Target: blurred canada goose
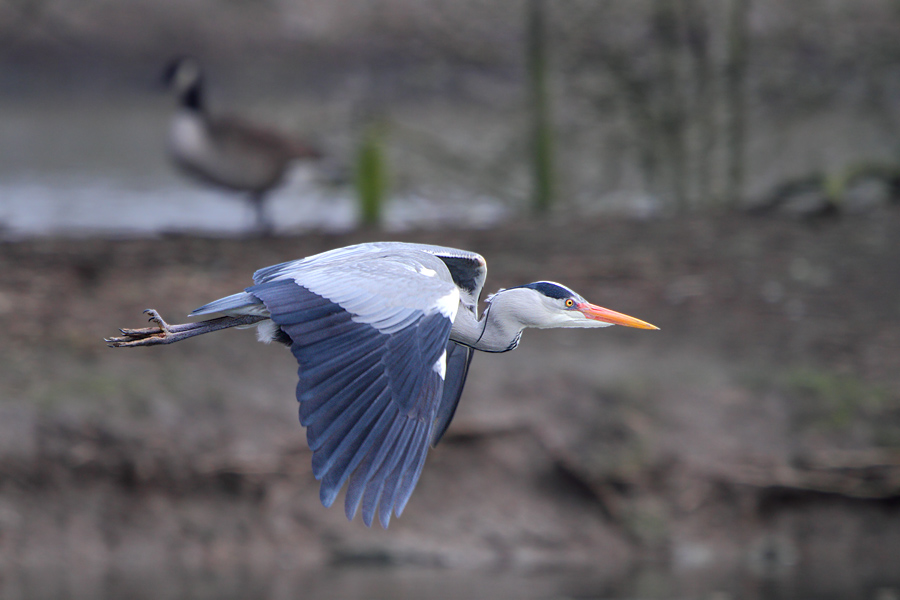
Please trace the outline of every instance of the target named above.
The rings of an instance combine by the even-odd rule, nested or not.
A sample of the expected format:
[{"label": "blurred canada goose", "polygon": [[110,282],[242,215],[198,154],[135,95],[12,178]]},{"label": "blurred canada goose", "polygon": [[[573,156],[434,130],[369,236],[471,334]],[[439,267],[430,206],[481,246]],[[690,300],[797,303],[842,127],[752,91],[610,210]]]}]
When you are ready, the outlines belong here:
[{"label": "blurred canada goose", "polygon": [[175,164],[185,172],[210,184],[232,190],[246,192],[255,212],[257,229],[267,233],[272,227],[265,217],[263,204],[267,192],[282,182],[289,165],[295,160],[321,158],[318,150],[298,140],[293,140],[278,133],[234,117],[209,115],[206,110],[203,92],[203,76],[199,63],[193,58],[180,58],[171,62],[165,72],[165,82],[178,96],[178,109],[171,122],[168,139],[168,152]]}]

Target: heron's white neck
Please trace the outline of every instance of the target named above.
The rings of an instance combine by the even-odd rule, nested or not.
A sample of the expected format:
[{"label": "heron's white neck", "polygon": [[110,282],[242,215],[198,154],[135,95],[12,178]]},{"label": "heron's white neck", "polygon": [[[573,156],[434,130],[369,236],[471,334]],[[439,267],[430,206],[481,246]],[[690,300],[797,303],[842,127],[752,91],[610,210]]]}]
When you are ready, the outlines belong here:
[{"label": "heron's white neck", "polygon": [[478,350],[489,352],[505,352],[513,349],[518,345],[523,329],[531,325],[520,311],[522,308],[515,295],[499,293],[495,296],[479,320],[469,311],[461,308],[454,322],[450,337],[454,341],[464,344]]}]

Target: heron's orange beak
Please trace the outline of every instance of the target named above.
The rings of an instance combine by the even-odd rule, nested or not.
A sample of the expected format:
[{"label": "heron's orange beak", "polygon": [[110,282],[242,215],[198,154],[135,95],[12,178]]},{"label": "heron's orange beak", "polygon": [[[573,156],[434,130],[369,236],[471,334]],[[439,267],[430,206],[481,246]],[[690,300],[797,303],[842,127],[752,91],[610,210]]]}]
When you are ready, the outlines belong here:
[{"label": "heron's orange beak", "polygon": [[648,323],[630,316],[588,303],[579,303],[575,307],[582,312],[586,318],[612,324],[643,329],[658,330],[659,328]]}]

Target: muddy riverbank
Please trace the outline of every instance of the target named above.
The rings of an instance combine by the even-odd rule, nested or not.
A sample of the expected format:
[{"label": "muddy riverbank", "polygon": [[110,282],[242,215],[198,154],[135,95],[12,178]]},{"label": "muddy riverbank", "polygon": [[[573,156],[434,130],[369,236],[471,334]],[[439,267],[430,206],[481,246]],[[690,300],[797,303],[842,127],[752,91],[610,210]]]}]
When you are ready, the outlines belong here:
[{"label": "muddy riverbank", "polygon": [[338,246],[385,237],[373,232],[250,240],[177,236],[135,240],[47,239],[0,243],[0,585],[10,589],[24,572],[64,574],[90,588],[112,571],[282,574],[359,564],[524,574],[560,570],[587,572],[599,587],[649,565],[662,565],[669,572],[721,581],[803,581],[806,589],[892,589],[900,535],[900,213],[886,212],[818,224],[727,215],[650,221],[519,222],[484,231],[407,232],[390,238],[463,247],[481,252],[489,263],[487,290],[538,279],[563,281],[591,300],[660,325],[660,332],[630,330],[526,332],[521,347],[509,355],[477,356],[457,418],[439,447],[433,450],[407,510],[387,531],[347,522],[340,508],[322,508],[294,398],[295,362],[284,348],[257,344],[251,331],[228,331],[164,348],[111,350],[100,339],[143,322],[141,310],[151,306],[173,321],[207,301],[243,288],[256,268]]}]

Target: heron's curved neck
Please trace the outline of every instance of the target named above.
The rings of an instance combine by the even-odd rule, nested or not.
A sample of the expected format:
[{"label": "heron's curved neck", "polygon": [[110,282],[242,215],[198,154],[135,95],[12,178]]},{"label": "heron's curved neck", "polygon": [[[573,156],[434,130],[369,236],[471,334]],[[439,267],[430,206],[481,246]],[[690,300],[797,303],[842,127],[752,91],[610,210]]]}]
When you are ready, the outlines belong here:
[{"label": "heron's curved neck", "polygon": [[514,349],[518,344],[523,330],[526,326],[505,306],[501,296],[497,296],[478,320],[469,310],[460,309],[454,322],[450,337],[453,340],[478,350],[489,352],[504,352]]}]

